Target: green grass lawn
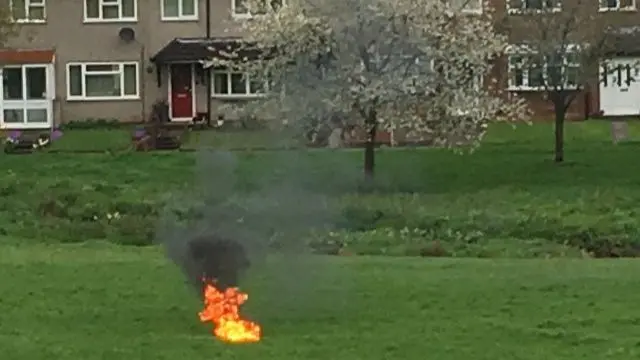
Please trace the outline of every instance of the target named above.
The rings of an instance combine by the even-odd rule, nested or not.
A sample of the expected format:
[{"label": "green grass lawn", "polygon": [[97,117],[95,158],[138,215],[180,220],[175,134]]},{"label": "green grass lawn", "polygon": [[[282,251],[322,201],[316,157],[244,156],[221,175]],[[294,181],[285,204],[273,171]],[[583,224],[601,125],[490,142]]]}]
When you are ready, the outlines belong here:
[{"label": "green grass lawn", "polygon": [[273,258],[265,266],[253,269],[244,287],[251,295],[245,311],[264,326],[264,341],[253,345],[225,345],[212,338],[209,327],[198,322],[197,315],[200,305],[174,268],[153,248],[122,248],[95,244],[21,247],[3,246],[0,253],[1,282],[0,345],[5,359],[18,360],[57,359],[261,359],[425,359],[520,359],[525,360],[562,359],[634,359],[640,354],[636,330],[640,322],[639,293],[633,290],[638,281],[640,264],[630,261],[543,260],[434,260],[354,257],[312,258],[297,262],[283,258]]},{"label": "green grass lawn", "polygon": [[[148,244],[153,238],[159,215],[170,204],[184,212],[202,214],[193,204],[204,205],[202,199],[211,196],[221,198],[228,206],[243,207],[242,201],[260,202],[259,197],[284,196],[287,204],[270,209],[245,206],[262,224],[258,235],[273,242],[285,241],[273,232],[280,228],[322,228],[328,223],[334,230],[294,235],[310,243],[339,243],[348,252],[359,254],[415,255],[437,251],[452,256],[513,257],[584,256],[583,251],[634,255],[640,253],[640,223],[637,206],[640,201],[638,155],[640,143],[633,141],[616,145],[611,144],[606,122],[587,122],[567,125],[567,162],[560,165],[551,162],[552,131],[549,123],[513,129],[501,127],[490,131],[487,141],[473,154],[459,155],[443,149],[381,149],[378,153],[375,192],[366,194],[353,192],[361,178],[362,151],[326,151],[233,152],[227,159],[213,158],[203,152],[187,153],[142,153],[122,152],[95,154],[41,154],[3,157],[4,176],[0,177],[0,233],[22,241],[60,243],[103,238],[117,243]],[[317,207],[318,194],[327,205],[323,210]],[[324,218],[310,223],[306,218]],[[116,212],[120,215],[117,219],[108,219]],[[296,190],[283,192],[283,187]]]},{"label": "green grass lawn", "polygon": [[[183,148],[187,149],[208,148],[228,149],[251,148],[257,149],[291,146],[297,143],[293,140],[285,138],[281,135],[264,130],[257,131],[223,131],[211,130],[189,132]],[[55,143],[51,148],[57,151],[123,151],[131,147],[130,138],[133,132],[132,128],[125,127],[110,129],[73,129],[65,130],[63,138]],[[493,145],[505,145],[540,149],[544,148],[549,149],[553,142],[553,123],[535,123],[531,126],[522,124],[515,128],[504,124],[495,124],[491,126],[483,143]],[[566,124],[566,139],[569,144],[592,143],[611,144],[611,122],[592,120],[585,122],[570,122]],[[629,120],[629,141],[640,141],[640,121]]]},{"label": "green grass lawn", "polygon": [[[640,353],[636,330],[640,322],[638,284],[640,265],[636,260],[587,260],[591,256],[640,255],[640,168],[638,164],[640,126],[630,124],[631,141],[612,146],[606,122],[586,122],[567,125],[566,164],[551,163],[553,137],[550,123],[518,128],[494,127],[476,153],[460,155],[441,149],[381,149],[377,154],[377,177],[371,192],[358,192],[362,160],[361,151],[252,151],[212,154],[205,152],[134,153],[126,150],[127,134],[121,130],[69,130],[56,148],[118,150],[92,154],[44,153],[22,156],[2,156],[0,187],[0,358],[14,360],[61,359],[396,359],[571,359],[635,359]],[[188,235],[167,212],[193,226],[207,225],[234,235],[250,228],[254,239],[269,248],[303,244],[305,250],[339,247],[341,253],[367,256],[289,256],[273,253],[263,261],[256,261],[242,287],[251,295],[245,311],[264,326],[264,339],[260,344],[233,346],[218,343],[196,316],[202,304],[157,246],[123,246],[119,244],[146,245],[170,235],[177,240]],[[238,143],[260,143],[260,135],[203,133],[211,138],[193,147],[232,148]],[[448,258],[421,257],[443,255]]]}]

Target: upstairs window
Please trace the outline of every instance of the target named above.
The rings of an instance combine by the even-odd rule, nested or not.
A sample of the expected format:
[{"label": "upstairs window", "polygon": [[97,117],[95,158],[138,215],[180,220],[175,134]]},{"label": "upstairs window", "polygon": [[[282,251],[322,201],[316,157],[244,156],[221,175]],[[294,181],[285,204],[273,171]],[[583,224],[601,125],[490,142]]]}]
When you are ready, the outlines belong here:
[{"label": "upstairs window", "polygon": [[161,0],[162,13],[161,18],[166,21],[177,20],[175,21],[186,20],[198,20],[198,4],[196,0]]},{"label": "upstairs window", "polygon": [[562,6],[562,0],[508,0],[508,12],[511,13],[548,12],[556,12],[561,10]]},{"label": "upstairs window", "polygon": [[13,20],[20,23],[42,23],[46,21],[46,7],[45,0],[10,0],[11,10],[11,15]]},{"label": "upstairs window", "polygon": [[84,0],[84,12],[85,22],[128,22],[137,21],[137,0]]},{"label": "upstairs window", "polygon": [[600,11],[631,11],[636,10],[636,0],[599,0],[599,7]]}]

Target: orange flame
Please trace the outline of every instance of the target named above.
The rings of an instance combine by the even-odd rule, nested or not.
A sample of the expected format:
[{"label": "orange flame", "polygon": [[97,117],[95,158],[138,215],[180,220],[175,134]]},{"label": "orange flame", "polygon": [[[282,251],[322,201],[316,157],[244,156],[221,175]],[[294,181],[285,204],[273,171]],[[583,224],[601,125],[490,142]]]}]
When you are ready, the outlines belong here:
[{"label": "orange flame", "polygon": [[248,298],[248,294],[242,292],[237,288],[229,288],[222,292],[217,289],[211,284],[207,283],[204,292],[204,308],[199,314],[200,322],[212,322],[214,326],[214,335],[221,340],[230,343],[251,343],[260,341],[261,337],[261,328],[258,324],[242,318],[239,313],[239,308]]}]

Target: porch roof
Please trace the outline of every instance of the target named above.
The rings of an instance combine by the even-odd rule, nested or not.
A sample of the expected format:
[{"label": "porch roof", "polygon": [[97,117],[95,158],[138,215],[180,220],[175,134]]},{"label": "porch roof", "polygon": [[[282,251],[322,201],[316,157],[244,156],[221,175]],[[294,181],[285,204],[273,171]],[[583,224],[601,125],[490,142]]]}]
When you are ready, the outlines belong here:
[{"label": "porch roof", "polygon": [[51,49],[0,49],[0,65],[13,65],[36,64],[49,64],[54,62],[55,56],[55,51]]},{"label": "porch roof", "polygon": [[212,59],[213,58],[230,58],[229,53],[239,50],[238,56],[242,59],[255,59],[259,55],[259,51],[255,49],[240,48],[244,45],[242,38],[236,37],[231,37],[219,38],[175,38],[151,58],[151,61],[158,64],[177,62],[198,62]]}]

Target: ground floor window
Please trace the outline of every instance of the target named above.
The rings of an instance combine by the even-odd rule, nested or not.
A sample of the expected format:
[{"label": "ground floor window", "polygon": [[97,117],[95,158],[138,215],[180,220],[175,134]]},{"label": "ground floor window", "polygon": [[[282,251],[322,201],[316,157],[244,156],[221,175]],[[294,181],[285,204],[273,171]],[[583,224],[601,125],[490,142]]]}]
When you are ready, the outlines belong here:
[{"label": "ground floor window", "polygon": [[580,79],[579,78],[581,66],[580,57],[581,53],[578,47],[571,45],[563,52],[558,52],[552,56],[548,55],[540,55],[532,51],[522,50],[518,51],[518,47],[513,47],[508,56],[508,84],[509,90],[542,90],[548,87],[561,87],[567,89],[578,88]]},{"label": "ground floor window", "polygon": [[252,80],[249,75],[239,72],[235,72],[224,69],[217,69],[213,71],[213,95],[219,97],[232,97],[255,96],[264,92],[265,86],[259,81]]},{"label": "ground floor window", "polygon": [[104,100],[139,99],[139,74],[137,62],[125,62],[123,63],[71,63],[67,65],[67,100]]},{"label": "ground floor window", "polygon": [[9,65],[2,67],[1,76],[3,85],[1,90],[2,106],[0,122],[4,128],[11,127],[19,128],[36,127],[45,127],[51,124],[53,91],[49,91],[52,85],[52,65]]}]

